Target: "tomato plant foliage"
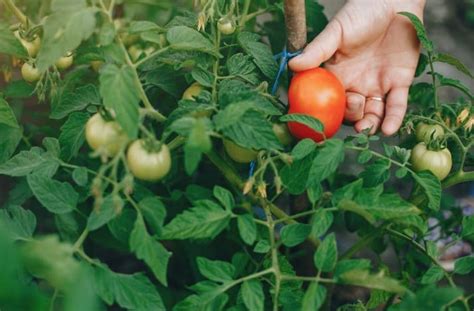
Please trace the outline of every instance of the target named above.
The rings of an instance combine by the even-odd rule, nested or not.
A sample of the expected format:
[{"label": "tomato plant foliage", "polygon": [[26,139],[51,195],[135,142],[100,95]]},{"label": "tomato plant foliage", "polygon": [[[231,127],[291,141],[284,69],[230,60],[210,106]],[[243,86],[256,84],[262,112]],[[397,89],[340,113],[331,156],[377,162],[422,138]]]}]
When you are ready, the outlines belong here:
[{"label": "tomato plant foliage", "polygon": [[[384,305],[390,310],[471,310],[474,302],[456,282],[458,276],[473,273],[473,256],[458,258],[451,269],[442,263],[442,256],[432,237],[435,230],[453,241],[474,242],[474,216],[465,216],[444,189],[474,180],[472,150],[473,92],[459,81],[436,73],[436,63],[447,63],[472,79],[469,69],[453,56],[437,52],[419,19],[408,13],[402,13],[414,24],[424,49],[417,75],[429,70],[433,83],[414,83],[410,93],[410,110],[394,145],[365,132],[345,137],[341,134],[318,143],[310,139],[292,140],[284,123],[297,124],[323,134],[324,122],[304,113],[287,114],[287,103],[268,92],[279,70],[273,55],[283,50],[286,39],[282,1],[217,0],[183,1],[90,1],[80,0],[2,1],[0,43],[3,78],[0,92],[0,263],[0,310],[101,310],[105,308],[139,310],[263,310],[374,309]],[[411,164],[411,150],[417,143],[416,136],[430,153],[448,149],[452,155],[452,168],[443,167],[442,182],[430,171]],[[309,39],[328,23],[317,1],[307,0]],[[364,295],[354,296],[349,305],[337,292],[352,285],[365,288]],[[457,100],[441,101],[437,93],[440,87],[453,87],[460,92]],[[380,255],[389,248],[397,254],[396,268],[384,262]],[[429,130],[414,136],[415,127],[436,127],[435,135]],[[360,258],[362,249],[370,249],[375,256]],[[291,76],[284,76],[282,83],[285,88]],[[429,226],[429,220],[437,220],[440,226]],[[355,233],[347,242],[347,233]]]}]

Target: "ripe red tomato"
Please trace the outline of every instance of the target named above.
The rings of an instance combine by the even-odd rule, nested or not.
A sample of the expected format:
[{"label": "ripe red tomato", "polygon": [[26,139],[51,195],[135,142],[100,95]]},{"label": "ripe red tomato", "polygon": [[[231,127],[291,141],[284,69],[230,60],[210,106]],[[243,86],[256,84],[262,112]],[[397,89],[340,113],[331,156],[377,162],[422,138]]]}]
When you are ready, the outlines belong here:
[{"label": "ripe red tomato", "polygon": [[[289,90],[289,110],[288,114],[303,114],[310,115],[318,119],[323,123],[325,137],[329,138],[336,134],[340,127],[344,117],[346,102],[345,90],[342,84],[334,74],[322,68],[316,68],[298,73],[292,79]],[[290,132],[298,139],[310,138],[318,142],[323,140],[323,135],[300,123],[290,122],[288,125]]]}]

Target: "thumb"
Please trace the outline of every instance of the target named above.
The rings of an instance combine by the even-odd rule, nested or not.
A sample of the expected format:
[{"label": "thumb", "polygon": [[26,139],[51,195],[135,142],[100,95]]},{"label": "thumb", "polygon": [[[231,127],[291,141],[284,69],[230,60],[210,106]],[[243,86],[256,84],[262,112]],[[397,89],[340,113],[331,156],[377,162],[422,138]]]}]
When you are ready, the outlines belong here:
[{"label": "thumb", "polygon": [[292,59],[289,63],[290,69],[296,72],[307,70],[320,66],[324,62],[331,58],[333,54],[337,51],[341,42],[342,31],[340,23],[333,19],[326,27],[304,50],[302,54]]}]

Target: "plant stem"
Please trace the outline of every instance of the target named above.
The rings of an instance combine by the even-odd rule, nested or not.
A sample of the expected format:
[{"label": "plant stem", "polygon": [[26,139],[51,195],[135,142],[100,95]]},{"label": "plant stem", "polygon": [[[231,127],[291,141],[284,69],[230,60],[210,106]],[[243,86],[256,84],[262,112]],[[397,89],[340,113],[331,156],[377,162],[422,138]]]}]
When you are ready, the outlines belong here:
[{"label": "plant stem", "polygon": [[139,66],[145,63],[154,57],[167,51],[172,47],[168,46],[156,51],[145,57],[133,64],[133,67],[136,68],[141,67]]},{"label": "plant stem", "polygon": [[442,184],[443,188],[445,189],[458,184],[466,182],[470,182],[474,181],[474,171],[469,172],[459,171],[457,173],[447,178]]},{"label": "plant stem", "polygon": [[86,228],[81,234],[78,239],[74,244],[74,250],[76,250],[80,249],[82,245],[87,237],[89,233],[88,229]]},{"label": "plant stem", "polygon": [[317,276],[313,277],[300,276],[286,275],[281,275],[282,280],[289,281],[301,281],[327,283],[335,283],[337,282],[333,279],[322,278]]},{"label": "plant stem", "polygon": [[435,110],[438,111],[440,110],[439,99],[437,95],[437,86],[436,77],[434,69],[433,60],[433,56],[431,52],[428,52],[428,60],[431,72],[433,88],[434,96],[434,100]]},{"label": "plant stem", "polygon": [[[209,159],[220,171],[230,184],[241,190],[244,188],[245,183],[233,169],[213,150],[206,154]],[[271,213],[279,219],[286,219],[285,223],[289,224],[293,224],[298,223],[278,207],[272,203],[267,200],[259,197],[251,192],[247,194],[251,201],[260,205],[261,206],[268,206],[271,211]],[[319,240],[311,236],[307,239],[315,246],[319,246]]]},{"label": "plant stem", "polygon": [[[134,82],[138,90],[141,99],[144,105],[147,110],[154,111],[154,117],[157,121],[162,122],[166,121],[167,118],[154,108],[147,96],[139,77],[136,66],[132,61],[123,42],[120,37],[120,36],[116,35],[116,40],[120,47],[124,55],[126,63],[133,69],[133,74]],[[102,11],[108,16],[110,23],[114,24],[112,16],[112,11],[106,8],[101,0]],[[117,33],[117,29],[115,29]]]},{"label": "plant stem", "polygon": [[376,231],[369,234],[368,234],[357,242],[350,248],[344,253],[343,253],[339,259],[339,260],[348,259],[352,257],[352,256],[372,242],[374,240],[380,236],[380,231],[378,230],[373,230]]},{"label": "plant stem", "polygon": [[13,0],[3,0],[4,3],[7,9],[9,9],[18,19],[25,27],[28,27],[29,21],[25,14],[13,3]]}]

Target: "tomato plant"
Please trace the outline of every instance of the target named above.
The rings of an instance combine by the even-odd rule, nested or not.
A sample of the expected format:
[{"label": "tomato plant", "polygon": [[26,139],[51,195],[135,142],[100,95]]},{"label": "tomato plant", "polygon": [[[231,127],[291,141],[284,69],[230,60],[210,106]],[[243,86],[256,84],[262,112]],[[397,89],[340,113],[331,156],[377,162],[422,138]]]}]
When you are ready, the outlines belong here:
[{"label": "tomato plant", "polygon": [[344,87],[335,75],[322,68],[316,68],[303,72],[297,73],[293,78],[291,82],[288,94],[289,98],[289,114],[299,113],[309,115],[319,120],[324,125],[324,135],[315,131],[303,124],[291,122],[289,124],[289,129],[294,136],[299,139],[310,138],[316,141],[322,141],[324,137],[329,138],[336,134],[343,122],[346,103]]},{"label": "tomato plant", "polygon": [[[410,13],[400,13],[415,26],[424,50],[416,73],[429,75],[411,85],[409,111],[397,136],[388,139],[365,132],[354,134],[347,128],[339,132],[345,108],[345,91],[334,75],[321,67],[294,75],[282,73],[279,96],[271,92],[280,68],[273,55],[284,51],[285,39],[284,1],[214,0],[186,1],[97,1],[75,0],[25,1],[1,0],[0,45],[0,68],[4,74],[0,84],[0,219],[0,310],[364,310],[417,310],[426,307],[439,310],[472,310],[474,303],[469,289],[474,269],[472,254],[451,255],[454,248],[468,249],[474,241],[474,218],[458,205],[456,194],[474,180],[472,89],[462,83],[437,71],[439,63],[445,63],[472,80],[472,72],[453,56],[436,51],[421,21]],[[309,38],[323,29],[327,21],[319,2],[307,0]],[[456,96],[446,97],[440,88],[456,89]],[[289,86],[289,106],[284,95]]]}]

